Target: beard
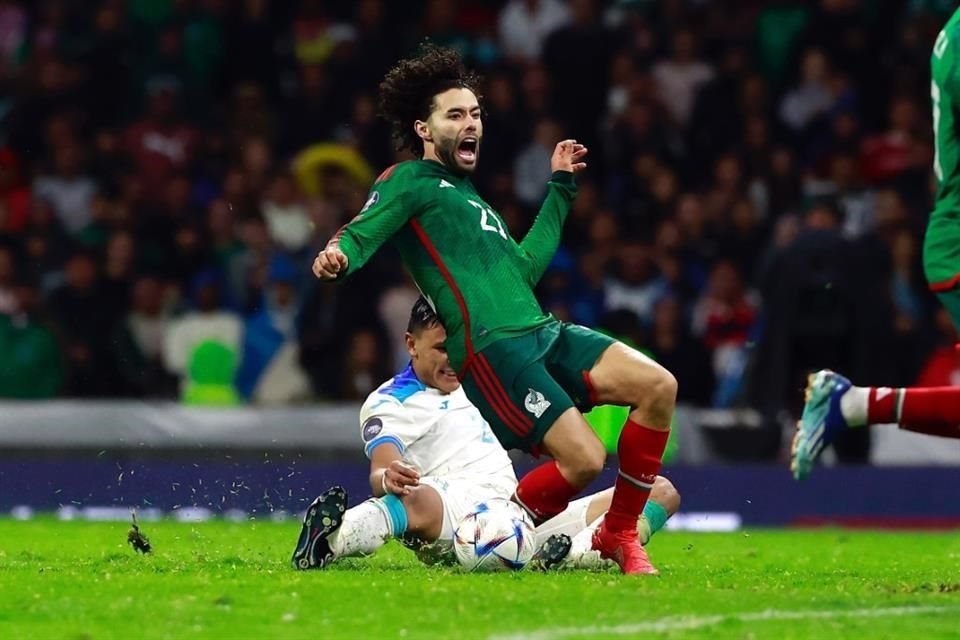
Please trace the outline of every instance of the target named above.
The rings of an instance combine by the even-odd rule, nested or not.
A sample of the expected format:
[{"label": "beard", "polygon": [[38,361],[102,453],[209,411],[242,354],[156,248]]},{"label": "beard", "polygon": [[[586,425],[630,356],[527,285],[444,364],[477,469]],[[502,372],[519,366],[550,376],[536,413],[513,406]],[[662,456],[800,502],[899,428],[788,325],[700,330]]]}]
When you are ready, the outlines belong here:
[{"label": "beard", "polygon": [[435,143],[435,149],[438,157],[441,161],[449,170],[457,175],[463,176],[472,174],[475,170],[479,160],[479,151],[480,143],[478,139],[475,151],[475,162],[470,166],[463,166],[458,159],[457,154],[459,143],[456,138],[440,138]]}]

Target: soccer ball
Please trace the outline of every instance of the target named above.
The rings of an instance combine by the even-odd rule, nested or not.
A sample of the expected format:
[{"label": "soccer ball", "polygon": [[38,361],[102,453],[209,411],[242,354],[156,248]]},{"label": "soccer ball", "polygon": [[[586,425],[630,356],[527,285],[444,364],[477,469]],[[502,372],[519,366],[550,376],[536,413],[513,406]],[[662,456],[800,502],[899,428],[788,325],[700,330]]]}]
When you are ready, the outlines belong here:
[{"label": "soccer ball", "polygon": [[536,536],[533,523],[525,511],[513,502],[503,499],[478,503],[457,525],[454,531],[454,547],[458,562],[467,571],[521,570],[532,557],[536,549]]}]

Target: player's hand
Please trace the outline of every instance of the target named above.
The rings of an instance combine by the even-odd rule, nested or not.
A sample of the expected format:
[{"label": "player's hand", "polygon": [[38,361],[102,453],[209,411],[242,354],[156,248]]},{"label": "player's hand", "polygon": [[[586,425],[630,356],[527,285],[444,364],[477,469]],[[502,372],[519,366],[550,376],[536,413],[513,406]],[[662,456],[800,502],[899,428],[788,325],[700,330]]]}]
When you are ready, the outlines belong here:
[{"label": "player's hand", "polygon": [[336,278],[341,271],[345,271],[348,266],[348,258],[337,246],[328,246],[319,253],[314,262],[312,269],[316,277],[322,280],[332,280]]},{"label": "player's hand", "polygon": [[401,460],[394,460],[390,464],[384,471],[383,478],[383,486],[387,492],[397,495],[409,495],[410,491],[409,487],[414,487],[419,485],[419,480],[420,476],[415,467]]},{"label": "player's hand", "polygon": [[557,144],[551,158],[551,171],[565,171],[573,173],[581,171],[587,167],[586,163],[581,161],[589,151],[586,147],[575,140],[569,139],[561,141]]}]

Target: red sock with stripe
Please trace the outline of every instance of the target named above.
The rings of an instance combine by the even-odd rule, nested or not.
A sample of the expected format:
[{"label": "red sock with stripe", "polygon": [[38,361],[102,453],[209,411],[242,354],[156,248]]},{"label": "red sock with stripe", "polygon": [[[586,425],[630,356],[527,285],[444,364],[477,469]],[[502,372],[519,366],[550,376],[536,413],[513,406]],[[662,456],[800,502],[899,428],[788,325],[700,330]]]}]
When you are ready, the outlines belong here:
[{"label": "red sock with stripe", "polygon": [[531,514],[537,525],[557,515],[566,509],[571,499],[579,493],[581,489],[572,485],[560,472],[556,461],[550,461],[539,466],[525,475],[519,482],[515,493],[516,501]]},{"label": "red sock with stripe", "polygon": [[661,466],[661,460],[669,435],[668,430],[655,430],[641,425],[628,419],[621,433],[618,443],[619,473],[616,481],[611,505],[604,519],[604,528],[612,532],[636,529],[637,520],[645,505],[653,484]]},{"label": "red sock with stripe", "polygon": [[906,430],[960,439],[960,387],[894,388],[869,388],[867,414],[868,424],[898,423]]}]

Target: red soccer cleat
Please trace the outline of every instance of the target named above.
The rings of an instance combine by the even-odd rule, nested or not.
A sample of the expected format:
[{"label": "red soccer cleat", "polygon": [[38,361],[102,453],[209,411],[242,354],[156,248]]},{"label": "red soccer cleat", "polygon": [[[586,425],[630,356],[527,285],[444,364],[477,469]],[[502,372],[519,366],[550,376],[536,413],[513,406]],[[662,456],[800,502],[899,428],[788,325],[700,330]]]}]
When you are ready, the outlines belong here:
[{"label": "red soccer cleat", "polygon": [[620,532],[607,531],[604,523],[595,530],[592,539],[592,548],[599,551],[602,558],[608,559],[617,563],[624,574],[659,575],[659,571],[652,565],[645,550],[639,541],[636,530],[628,530]]}]

